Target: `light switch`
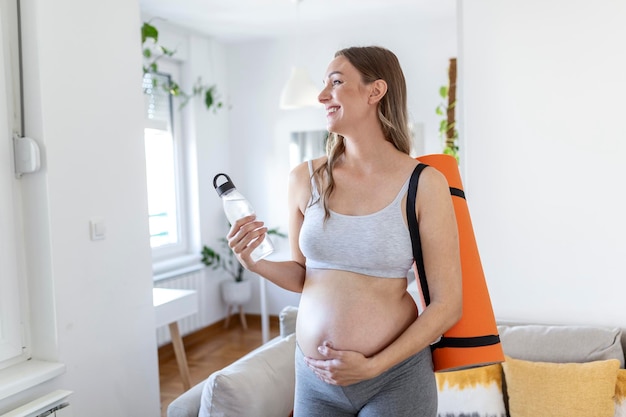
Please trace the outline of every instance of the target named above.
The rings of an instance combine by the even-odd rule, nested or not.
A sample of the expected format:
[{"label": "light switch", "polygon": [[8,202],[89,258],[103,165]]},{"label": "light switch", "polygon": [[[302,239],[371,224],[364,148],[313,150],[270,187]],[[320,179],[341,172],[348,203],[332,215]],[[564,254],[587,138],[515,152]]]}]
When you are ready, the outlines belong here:
[{"label": "light switch", "polygon": [[104,222],[104,219],[100,218],[94,218],[90,220],[90,230],[91,240],[101,240],[105,238],[106,234],[106,226]]}]

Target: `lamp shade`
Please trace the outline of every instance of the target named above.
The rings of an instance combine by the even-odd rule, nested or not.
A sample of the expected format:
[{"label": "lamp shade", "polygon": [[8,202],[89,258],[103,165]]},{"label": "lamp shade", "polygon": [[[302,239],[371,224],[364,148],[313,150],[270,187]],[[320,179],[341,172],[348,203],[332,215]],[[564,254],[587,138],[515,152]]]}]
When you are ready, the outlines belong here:
[{"label": "lamp shade", "polygon": [[316,87],[308,73],[304,68],[293,66],[291,76],[282,91],[280,101],[280,107],[283,109],[294,109],[313,106],[319,106],[320,104],[317,98],[320,90]]}]

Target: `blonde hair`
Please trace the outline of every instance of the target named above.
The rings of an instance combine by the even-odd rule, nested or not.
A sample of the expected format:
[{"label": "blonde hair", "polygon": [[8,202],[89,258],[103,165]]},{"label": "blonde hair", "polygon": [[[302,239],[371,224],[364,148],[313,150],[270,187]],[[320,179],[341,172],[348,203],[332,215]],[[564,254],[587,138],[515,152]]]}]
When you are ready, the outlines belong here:
[{"label": "blonde hair", "polygon": [[[363,84],[369,84],[380,79],[384,80],[387,84],[387,91],[378,104],[378,116],[385,139],[391,143],[401,152],[409,154],[411,141],[408,125],[407,95],[405,78],[399,62],[395,54],[385,48],[374,46],[366,47],[352,47],[340,50],[335,53],[335,57],[343,56],[359,71]],[[326,146],[327,160],[315,170],[314,175],[317,179],[318,188],[323,183],[327,184],[319,194],[325,210],[325,220],[329,219],[330,213],[327,203],[329,197],[335,189],[335,185],[332,170],[339,158],[345,151],[344,139],[342,135],[331,133],[328,138]]]}]

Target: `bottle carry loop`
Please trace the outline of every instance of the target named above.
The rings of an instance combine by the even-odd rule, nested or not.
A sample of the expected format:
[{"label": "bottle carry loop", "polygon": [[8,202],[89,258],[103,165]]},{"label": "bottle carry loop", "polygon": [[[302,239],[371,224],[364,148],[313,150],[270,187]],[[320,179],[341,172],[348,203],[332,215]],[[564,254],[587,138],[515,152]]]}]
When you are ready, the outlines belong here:
[{"label": "bottle carry loop", "polygon": [[[214,187],[218,194],[218,196],[222,196],[222,194],[231,189],[235,188],[234,183],[233,185],[232,181],[228,175],[224,173],[219,173],[214,176],[213,183]],[[217,185],[217,181],[219,177],[221,177],[222,176],[226,178],[226,182],[225,182],[219,186]]]},{"label": "bottle carry loop", "polygon": [[218,178],[222,176],[226,178],[227,182],[232,182],[230,178],[227,174],[223,173],[219,173],[215,175],[213,181],[214,188],[218,188],[217,183]]}]

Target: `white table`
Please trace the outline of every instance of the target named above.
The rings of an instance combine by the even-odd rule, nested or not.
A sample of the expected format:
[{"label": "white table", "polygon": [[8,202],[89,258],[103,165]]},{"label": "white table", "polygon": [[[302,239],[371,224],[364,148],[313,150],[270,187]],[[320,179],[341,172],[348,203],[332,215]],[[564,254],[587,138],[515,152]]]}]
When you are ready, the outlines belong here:
[{"label": "white table", "polygon": [[153,304],[155,308],[156,324],[157,328],[165,325],[169,325],[170,333],[177,362],[183,383],[184,389],[187,390],[191,387],[191,381],[184,347],[177,323],[180,319],[198,313],[198,298],[197,291],[192,290],[157,288],[153,288]]}]

